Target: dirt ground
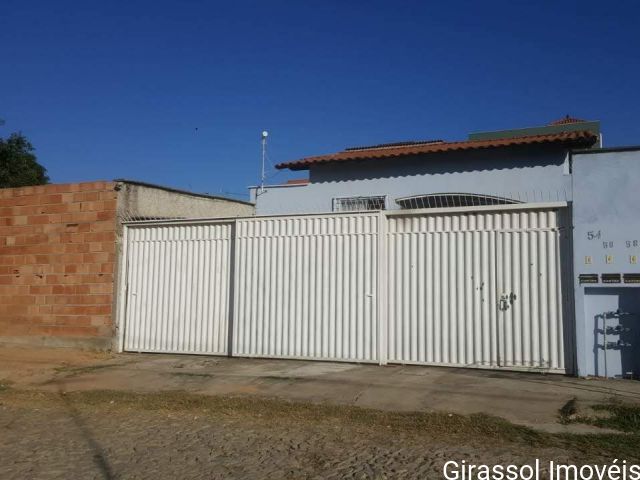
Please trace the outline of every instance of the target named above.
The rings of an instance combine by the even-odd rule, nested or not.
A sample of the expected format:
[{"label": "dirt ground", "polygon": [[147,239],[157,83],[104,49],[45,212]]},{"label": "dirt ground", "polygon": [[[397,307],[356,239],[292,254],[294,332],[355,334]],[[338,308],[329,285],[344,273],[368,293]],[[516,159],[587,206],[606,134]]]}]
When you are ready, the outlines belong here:
[{"label": "dirt ground", "polygon": [[232,358],[208,356],[155,354],[107,354],[58,349],[9,348],[0,346],[0,379],[11,381],[16,389],[77,392],[99,389],[143,393],[163,391],[181,391],[212,396],[229,395],[247,395],[264,398],[277,398],[288,401],[353,406],[399,412],[446,412],[464,415],[488,413],[516,424],[554,433],[583,433],[595,430],[585,425],[563,425],[558,423],[558,409],[574,398],[584,405],[600,404],[614,398],[627,402],[640,403],[640,382],[575,378],[557,375],[488,370],[402,365],[374,365],[293,360]]},{"label": "dirt ground", "polygon": [[149,408],[142,404],[104,392],[97,398],[4,391],[0,396],[0,479],[102,478],[211,479],[346,478],[350,479],[441,478],[444,462],[451,460],[493,464],[530,463],[536,458],[565,462],[602,461],[603,454],[583,441],[577,444],[556,437],[515,430],[489,419],[478,418],[470,422],[456,417],[428,419],[422,428],[413,428],[410,417],[402,419],[365,412],[362,416],[344,416],[340,410],[329,412],[297,411],[295,405],[280,412],[278,405],[259,403],[234,405],[233,401],[223,409],[209,409],[181,404],[174,408]]},{"label": "dirt ground", "polygon": [[[640,441],[637,435],[598,433],[580,434],[576,431],[533,429],[525,424],[515,425],[483,406],[483,413],[427,408],[412,412],[403,401],[403,388],[412,393],[433,390],[423,401],[438,401],[457,394],[449,377],[425,368],[426,375],[407,375],[405,369],[385,370],[369,367],[285,363],[237,360],[230,363],[171,356],[124,356],[79,352],[20,352],[4,349],[0,355],[0,479],[94,478],[99,479],[259,479],[346,478],[350,479],[443,478],[442,467],[449,460],[494,464],[530,464],[536,459],[566,463],[604,463],[615,458],[640,461]],[[493,397],[479,398],[485,391],[520,388],[582,391],[585,399],[604,398],[608,393],[574,379],[545,381],[527,377],[492,377],[472,372],[457,379],[469,396],[468,384],[475,387],[479,404],[489,405]],[[503,411],[528,408],[527,392],[520,392],[509,400],[515,405]],[[636,385],[620,384],[614,387],[632,398],[636,393]],[[548,410],[563,405],[564,398],[549,398]],[[341,401],[340,382],[348,384],[348,401]],[[387,395],[380,409],[373,400],[378,391]],[[368,398],[369,406],[361,404],[358,398]],[[396,397],[398,408],[388,403]]]}]

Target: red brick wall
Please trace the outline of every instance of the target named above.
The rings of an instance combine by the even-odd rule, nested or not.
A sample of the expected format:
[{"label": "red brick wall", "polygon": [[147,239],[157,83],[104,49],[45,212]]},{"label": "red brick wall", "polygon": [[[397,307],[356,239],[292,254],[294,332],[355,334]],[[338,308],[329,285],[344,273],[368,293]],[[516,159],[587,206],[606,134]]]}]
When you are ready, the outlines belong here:
[{"label": "red brick wall", "polygon": [[67,341],[87,339],[89,344],[108,344],[112,335],[113,278],[116,256],[116,213],[117,193],[112,182],[87,183],[38,186],[9,189],[0,189],[0,341],[19,338],[21,342],[63,344]]}]

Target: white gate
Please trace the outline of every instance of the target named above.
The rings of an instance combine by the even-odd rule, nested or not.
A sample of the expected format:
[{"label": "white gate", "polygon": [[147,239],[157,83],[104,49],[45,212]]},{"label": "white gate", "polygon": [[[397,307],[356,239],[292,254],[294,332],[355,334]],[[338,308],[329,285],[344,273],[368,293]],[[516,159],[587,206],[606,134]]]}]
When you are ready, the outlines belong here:
[{"label": "white gate", "polygon": [[378,240],[379,216],[375,214],[351,214],[345,215],[281,217],[242,219],[237,222],[233,354],[240,356],[303,358],[368,362],[378,362],[377,280],[378,276]]},{"label": "white gate", "polygon": [[206,221],[181,221],[163,224],[134,224],[127,226],[126,259],[123,349],[131,351],[170,352],[370,362],[410,363],[475,367],[564,371],[567,342],[566,308],[570,299],[563,291],[565,269],[560,264],[567,252],[563,204],[550,204],[370,213],[353,213],[242,218],[224,222]]},{"label": "white gate", "polygon": [[126,322],[124,334],[124,349],[129,351],[213,354],[227,354],[232,223],[214,223],[214,224],[142,226],[127,229],[126,308]]},{"label": "white gate", "polygon": [[525,212],[502,216],[500,230],[497,236],[497,274],[499,366],[509,368],[521,368],[552,370],[565,370],[565,331],[564,318],[568,297],[562,295],[563,277],[561,246],[569,232],[563,228],[564,211],[549,210],[536,212]]},{"label": "white gate", "polygon": [[562,237],[567,235],[562,222],[563,212],[556,208],[542,208],[501,211],[460,211],[448,213],[426,213],[390,215],[388,228],[389,276],[388,299],[388,362],[478,367],[499,367],[564,371],[564,336],[561,255]]},{"label": "white gate", "polygon": [[389,218],[388,241],[389,257],[388,326],[389,362],[469,366],[498,366],[497,340],[497,318],[495,280],[495,232],[483,225],[484,216],[452,214],[399,216]]}]

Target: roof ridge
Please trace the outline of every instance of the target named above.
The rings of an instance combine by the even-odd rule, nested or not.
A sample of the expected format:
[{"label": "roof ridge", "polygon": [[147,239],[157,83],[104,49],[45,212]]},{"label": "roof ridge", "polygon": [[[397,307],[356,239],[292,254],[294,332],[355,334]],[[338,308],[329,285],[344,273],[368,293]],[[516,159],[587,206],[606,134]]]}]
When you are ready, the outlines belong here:
[{"label": "roof ridge", "polygon": [[554,126],[559,125],[565,125],[579,123],[584,123],[588,121],[586,120],[575,117],[573,117],[568,114],[566,116],[552,122],[548,125]]},{"label": "roof ridge", "polygon": [[435,144],[446,143],[444,140],[438,139],[433,140],[417,141],[405,141],[393,142],[381,144],[377,144],[369,146],[365,146],[349,147],[343,149],[342,151],[350,151],[375,150],[393,148],[416,146]]},{"label": "roof ridge", "polygon": [[579,131],[568,131],[548,133],[541,133],[530,135],[522,135],[505,137],[485,139],[461,140],[449,142],[445,142],[445,144],[475,143],[507,141],[540,137],[544,137],[546,138],[553,137],[572,136],[576,136],[576,134],[583,134],[596,135],[591,132],[587,130],[581,130]]},{"label": "roof ridge", "polygon": [[[464,140],[448,141],[438,140],[431,142],[424,142],[401,145],[390,145],[382,147],[376,147],[346,148],[337,153],[350,152],[357,152],[373,150],[391,149],[394,148],[417,147],[425,145],[449,145],[477,143],[503,141],[504,140],[514,140],[539,137],[550,137],[573,136],[578,133],[586,133],[593,134],[587,130],[582,131],[571,131],[548,133],[529,135],[523,135],[490,139],[482,139]],[[316,156],[302,158],[315,158]],[[317,155],[321,157],[326,155]]]}]

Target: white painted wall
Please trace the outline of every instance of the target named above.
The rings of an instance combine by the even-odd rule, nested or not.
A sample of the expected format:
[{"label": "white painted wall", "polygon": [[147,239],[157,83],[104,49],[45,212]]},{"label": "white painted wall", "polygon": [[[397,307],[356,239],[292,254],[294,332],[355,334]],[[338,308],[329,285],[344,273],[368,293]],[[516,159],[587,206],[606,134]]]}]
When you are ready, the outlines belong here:
[{"label": "white painted wall", "polygon": [[473,193],[503,196],[529,202],[571,201],[571,185],[566,152],[562,150],[545,148],[525,150],[489,151],[478,151],[462,153],[430,154],[420,157],[323,164],[312,167],[310,173],[311,184],[300,186],[284,186],[266,187],[266,191],[256,198],[255,189],[251,191],[257,215],[271,215],[331,212],[333,199],[338,197],[387,195],[387,209],[398,209],[395,199],[402,197],[434,193]]}]

